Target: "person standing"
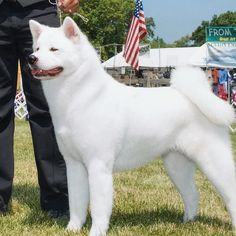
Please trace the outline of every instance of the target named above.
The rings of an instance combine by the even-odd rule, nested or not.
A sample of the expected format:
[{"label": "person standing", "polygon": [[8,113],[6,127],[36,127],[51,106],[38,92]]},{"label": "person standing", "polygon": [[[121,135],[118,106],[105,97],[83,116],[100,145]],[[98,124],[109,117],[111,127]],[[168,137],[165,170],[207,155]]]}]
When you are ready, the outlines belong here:
[{"label": "person standing", "polygon": [[[29,114],[29,122],[31,130],[39,184],[40,188],[40,204],[42,210],[48,212],[51,216],[56,217],[62,216],[68,213],[68,195],[65,163],[59,151],[54,132],[54,130],[47,103],[43,93],[40,81],[33,79],[27,61],[28,55],[32,54],[32,39],[29,27],[29,20],[33,19],[43,24],[55,27],[59,25],[59,20],[57,16],[57,7],[47,0],[0,0],[0,212],[7,212],[11,197],[14,173],[13,141],[14,131],[14,100],[16,92],[18,62],[20,60],[23,87],[27,103],[27,107]],[[58,5],[63,11],[73,13],[79,8],[79,0],[60,0]]]},{"label": "person standing", "polygon": [[212,89],[214,94],[218,96],[218,89],[219,77],[219,73],[217,68],[213,68],[215,69],[212,69]]}]

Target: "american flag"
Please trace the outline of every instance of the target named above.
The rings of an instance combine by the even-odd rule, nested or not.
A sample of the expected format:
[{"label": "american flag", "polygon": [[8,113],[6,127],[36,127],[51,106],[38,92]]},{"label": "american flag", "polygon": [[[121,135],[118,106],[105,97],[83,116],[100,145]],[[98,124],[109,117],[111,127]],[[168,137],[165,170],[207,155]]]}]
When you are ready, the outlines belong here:
[{"label": "american flag", "polygon": [[127,37],[124,51],[124,55],[123,55],[127,63],[131,65],[135,70],[139,70],[139,43],[146,35],[147,34],[147,30],[145,22],[145,18],[143,8],[142,0],[136,0],[136,5],[134,13]]}]

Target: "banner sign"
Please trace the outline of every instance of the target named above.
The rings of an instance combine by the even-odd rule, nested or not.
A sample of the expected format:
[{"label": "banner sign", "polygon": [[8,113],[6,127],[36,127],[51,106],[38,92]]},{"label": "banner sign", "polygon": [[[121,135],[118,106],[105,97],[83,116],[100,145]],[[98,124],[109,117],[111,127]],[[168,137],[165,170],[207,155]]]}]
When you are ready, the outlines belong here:
[{"label": "banner sign", "polygon": [[231,44],[221,45],[217,45],[209,43],[207,45],[208,52],[206,63],[209,66],[216,67],[235,68],[236,66],[236,49],[235,45]]},{"label": "banner sign", "polygon": [[223,26],[221,27],[206,27],[206,41],[209,42],[219,42],[226,43],[231,42],[236,42],[236,26]]}]

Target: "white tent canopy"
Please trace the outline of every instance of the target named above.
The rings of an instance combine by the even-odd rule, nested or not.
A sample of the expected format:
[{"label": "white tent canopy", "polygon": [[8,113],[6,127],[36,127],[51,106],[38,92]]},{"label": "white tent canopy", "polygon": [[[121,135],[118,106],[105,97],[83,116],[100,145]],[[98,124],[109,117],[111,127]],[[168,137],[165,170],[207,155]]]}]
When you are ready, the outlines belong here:
[{"label": "white tent canopy", "polygon": [[203,44],[202,46],[198,48],[195,52],[189,59],[188,64],[201,67],[207,67],[207,48],[206,44]]},{"label": "white tent canopy", "polygon": [[[185,48],[172,48],[150,49],[150,51],[142,55],[140,55],[139,62],[141,68],[149,68],[168,67],[172,67],[183,66],[189,64],[189,58],[196,53],[199,48],[200,47],[187,47]],[[103,67],[108,69],[115,68],[126,67],[130,67],[130,65],[126,63],[124,58],[123,55],[123,51],[115,56],[109,59],[103,63]]]},{"label": "white tent canopy", "polygon": [[[192,65],[202,67],[213,67],[236,68],[236,43],[234,44],[221,43],[217,44],[206,43],[200,47],[171,48],[152,49],[148,52],[140,56],[139,61],[141,68],[149,68],[172,67],[183,66],[188,65]],[[126,67],[130,67],[130,65],[126,63],[123,55],[123,51],[103,63],[103,67],[107,69]]]}]

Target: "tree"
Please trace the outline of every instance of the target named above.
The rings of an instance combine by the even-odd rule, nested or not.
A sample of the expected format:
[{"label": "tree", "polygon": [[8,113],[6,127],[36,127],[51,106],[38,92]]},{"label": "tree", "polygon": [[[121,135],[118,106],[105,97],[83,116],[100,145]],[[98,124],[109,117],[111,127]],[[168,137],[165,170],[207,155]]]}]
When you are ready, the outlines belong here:
[{"label": "tree", "polygon": [[114,55],[114,48],[112,45],[109,47],[101,47],[102,46],[113,44],[121,44],[117,50],[121,50],[122,46],[121,46],[124,42],[130,22],[132,18],[133,11],[135,6],[134,1],[124,0],[95,0],[91,1],[81,1],[79,14],[80,14],[87,18],[90,21],[86,24],[78,15],[74,15],[73,18],[79,26],[83,32],[87,35],[92,44],[96,47],[100,47],[102,48],[103,57],[107,58]]},{"label": "tree", "polygon": [[206,27],[208,27],[210,23],[207,21],[202,21],[201,25],[192,33],[191,40],[195,41],[194,42],[194,46],[200,46],[204,44],[205,42],[206,37],[205,35],[205,31]]},{"label": "tree", "polygon": [[193,43],[190,36],[188,35],[181,37],[180,39],[174,42],[174,47],[188,47],[192,45]]},{"label": "tree", "polygon": [[210,23],[210,25],[215,26],[231,26],[236,25],[236,12],[233,12],[229,11],[225,13],[218,16],[216,15],[214,15]]},{"label": "tree", "polygon": [[155,36],[155,31],[154,33],[156,26],[154,19],[151,17],[146,17],[145,20],[148,33],[147,38],[150,40],[154,38]]},{"label": "tree", "polygon": [[199,27],[192,33],[191,40],[195,41],[194,42],[194,46],[200,46],[205,43],[205,30],[207,26],[229,26],[236,25],[236,12],[228,11],[228,12],[218,15],[220,16],[215,15],[213,16],[211,21],[203,21]]},{"label": "tree", "polygon": [[161,38],[157,36],[157,37],[153,39],[149,42],[151,46],[151,48],[162,48],[173,47],[173,44],[168,44]]},{"label": "tree", "polygon": [[[87,18],[90,21],[86,24],[78,15],[73,15],[73,18],[79,26],[83,32],[85,32],[92,44],[96,47],[100,47],[102,54],[102,58],[106,59],[114,55],[115,51],[121,51],[127,35],[132,18],[135,7],[135,1],[125,0],[94,0],[92,1],[81,1],[79,14],[80,14]],[[151,41],[155,35],[155,23],[152,17],[146,18],[146,22],[148,33],[147,42]]]}]

